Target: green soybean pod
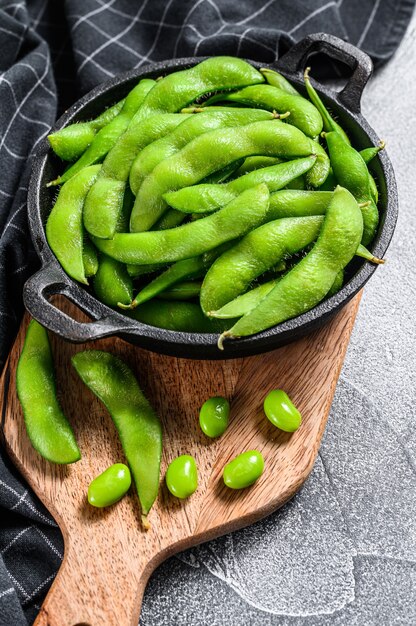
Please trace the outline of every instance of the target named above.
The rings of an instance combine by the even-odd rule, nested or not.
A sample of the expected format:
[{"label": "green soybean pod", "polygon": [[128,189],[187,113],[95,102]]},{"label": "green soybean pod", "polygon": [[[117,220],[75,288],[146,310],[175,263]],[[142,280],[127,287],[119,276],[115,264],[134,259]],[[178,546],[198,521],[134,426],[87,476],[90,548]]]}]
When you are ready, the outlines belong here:
[{"label": "green soybean pod", "polygon": [[18,397],[22,406],[27,433],[33,446],[41,456],[51,462],[61,464],[73,463],[82,458],[70,425],[63,413],[57,397],[52,354],[47,332],[37,321],[33,320],[28,325],[24,346],[18,362],[16,374],[16,385]]},{"label": "green soybean pod", "polygon": [[154,299],[144,303],[138,307],[125,313],[138,321],[154,327],[180,332],[193,333],[215,333],[222,332],[229,323],[225,324],[222,320],[212,320],[206,317],[197,303],[184,301],[168,301]]},{"label": "green soybean pod", "polygon": [[245,158],[241,166],[236,170],[234,174],[234,179],[244,175],[248,173],[262,168],[271,166],[281,162],[282,161],[278,157],[260,156],[254,156]]},{"label": "green soybean pod", "polygon": [[304,73],[305,87],[310,99],[322,116],[323,123],[323,127],[326,132],[335,131],[339,133],[345,143],[350,145],[350,141],[347,135],[343,129],[332,117],[318,94],[312,85],[310,80],[309,73],[311,68],[307,67]]},{"label": "green soybean pod", "polygon": [[93,286],[95,294],[100,301],[112,307],[116,307],[121,303],[126,306],[129,305],[133,297],[133,285],[131,276],[128,273],[125,265],[101,253],[99,260],[99,266],[93,282]]},{"label": "green soybean pod", "polygon": [[125,455],[131,469],[142,509],[143,526],[148,527],[147,516],[158,494],[162,445],[162,428],[158,417],[141,390],[133,373],[121,359],[109,353],[97,350],[90,350],[75,354],[72,358],[72,363],[79,376],[88,387],[106,406],[117,428]]},{"label": "green soybean pod", "polygon": [[205,435],[211,438],[216,438],[222,435],[228,427],[230,410],[230,404],[226,398],[219,396],[217,397],[212,397],[205,401],[200,410],[199,418],[199,422],[201,429]]},{"label": "green soybean pod", "polygon": [[243,316],[256,306],[274,287],[280,279],[280,277],[262,284],[237,297],[226,304],[216,311],[211,312],[211,316],[218,319],[231,319]]},{"label": "green soybean pod", "polygon": [[285,258],[303,249],[314,241],[318,236],[324,220],[322,216],[300,218],[285,218],[267,223],[251,231],[239,242],[215,261],[206,274],[202,284],[200,298],[201,307],[205,314],[209,316],[239,295],[245,293],[255,279],[263,274]]},{"label": "green soybean pod", "polygon": [[177,191],[164,194],[164,198],[169,205],[177,210],[187,213],[209,213],[222,207],[238,196],[243,191],[261,183],[265,183],[271,193],[281,189],[294,179],[310,170],[316,162],[316,156],[310,156],[274,165],[253,171],[224,184],[201,184],[185,187]]},{"label": "green soybean pod", "polygon": [[252,107],[257,107],[266,110],[280,112],[278,113],[291,112],[287,119],[287,123],[296,127],[308,136],[312,138],[318,136],[322,130],[323,125],[321,114],[313,104],[301,96],[291,94],[281,88],[272,86],[269,84],[262,84],[245,87],[235,92],[214,95],[205,104],[208,106],[213,103],[220,101],[227,102],[232,102]]},{"label": "green soybean pod", "polygon": [[239,237],[263,222],[266,216],[269,204],[269,192],[266,185],[262,184],[245,191],[219,211],[199,220],[169,230],[132,233],[117,233],[112,240],[107,240],[92,238],[98,249],[119,261],[129,264],[149,264],[165,262],[167,263],[191,258],[217,247],[221,244]]},{"label": "green soybean pod", "polygon": [[249,450],[239,455],[231,461],[224,467],[223,474],[223,479],[226,486],[232,489],[240,489],[248,487],[255,483],[260,477],[264,470],[264,460],[262,454],[256,450]]},{"label": "green soybean pod", "polygon": [[101,166],[96,165],[84,169],[64,185],[62,187],[46,223],[46,234],[49,245],[63,268],[70,277],[82,283],[87,284],[87,280],[85,274],[83,254],[84,240],[84,233],[82,215],[84,201],[97,176]]},{"label": "green soybean pod", "polygon": [[94,479],[90,484],[88,488],[88,501],[90,505],[99,508],[110,506],[119,501],[127,492],[131,485],[131,476],[129,468],[124,464],[118,463],[112,465]]},{"label": "green soybean pod", "polygon": [[372,146],[364,149],[360,151],[360,154],[366,164],[368,164],[379,152],[385,148],[385,143],[382,139],[377,146]]},{"label": "green soybean pod", "polygon": [[185,499],[191,496],[198,488],[198,474],[195,459],[189,455],[181,455],[172,461],[167,468],[165,479],[167,487],[171,494],[180,499]]},{"label": "green soybean pod", "polygon": [[265,398],[264,403],[264,411],[266,416],[273,425],[286,432],[294,432],[300,427],[302,420],[301,414],[295,406],[285,391],[280,389],[276,389],[269,392]]},{"label": "green soybean pod", "polygon": [[169,300],[186,300],[193,299],[199,297],[201,286],[201,282],[195,281],[183,281],[173,286],[159,294],[158,297],[162,299]]},{"label": "green soybean pod", "polygon": [[268,84],[272,86],[277,87],[293,95],[300,96],[302,95],[293,86],[283,75],[276,71],[267,68],[263,68],[259,70],[265,78]]},{"label": "green soybean pod", "polygon": [[94,120],[74,123],[60,130],[48,135],[48,140],[54,153],[62,159],[66,161],[73,161],[80,157],[82,153],[86,150],[93,140],[98,131],[116,117],[123,107],[124,99],[106,109],[103,113]]},{"label": "green soybean pod", "polygon": [[166,230],[177,227],[183,223],[186,219],[187,215],[182,212],[176,210],[172,208],[167,210],[157,222],[153,225],[153,230]]},{"label": "green soybean pod", "polygon": [[102,128],[99,131],[94,137],[90,145],[75,163],[70,167],[57,179],[49,183],[48,186],[61,184],[65,182],[85,167],[102,161],[111,148],[114,146],[118,138],[124,133],[128,126],[131,119],[142,103],[145,97],[155,84],[155,81],[150,79],[143,79],[139,83],[128,95],[125,100],[122,108],[118,115]]},{"label": "green soybean pod", "polygon": [[95,248],[88,238],[84,238],[83,249],[82,253],[83,257],[84,272],[86,279],[95,275],[98,269],[98,257],[97,252]]},{"label": "green soybean pod", "polygon": [[274,220],[287,217],[304,217],[321,215],[325,214],[333,197],[333,192],[329,191],[319,191],[289,190],[285,189],[271,194],[268,215],[268,220]]}]

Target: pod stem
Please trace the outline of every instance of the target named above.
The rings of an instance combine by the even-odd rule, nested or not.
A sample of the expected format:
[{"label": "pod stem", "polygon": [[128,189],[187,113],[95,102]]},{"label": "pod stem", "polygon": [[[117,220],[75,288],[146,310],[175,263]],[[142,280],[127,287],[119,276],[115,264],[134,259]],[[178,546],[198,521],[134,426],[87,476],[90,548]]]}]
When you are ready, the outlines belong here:
[{"label": "pod stem", "polygon": [[149,531],[151,528],[151,524],[148,519],[147,515],[142,514],[141,517],[141,519],[142,525],[145,531]]},{"label": "pod stem", "polygon": [[385,260],[374,256],[370,251],[361,244],[357,247],[356,255],[361,257],[368,261],[373,263],[376,264],[385,264]]},{"label": "pod stem", "polygon": [[48,188],[53,186],[57,186],[61,184],[61,179],[59,176],[58,178],[47,183],[46,186]]},{"label": "pod stem", "polygon": [[278,119],[285,119],[290,116],[290,111],[287,111],[283,113],[278,113],[278,112],[274,110],[273,113],[274,116]]},{"label": "pod stem", "polygon": [[119,302],[117,302],[117,306],[122,309],[125,310],[132,310],[136,308],[137,307],[137,303],[134,299],[133,301],[126,305],[126,304]]},{"label": "pod stem", "polygon": [[219,349],[223,351],[224,349],[224,340],[227,338],[234,338],[234,335],[229,331],[225,331],[219,336],[218,340],[217,345]]}]

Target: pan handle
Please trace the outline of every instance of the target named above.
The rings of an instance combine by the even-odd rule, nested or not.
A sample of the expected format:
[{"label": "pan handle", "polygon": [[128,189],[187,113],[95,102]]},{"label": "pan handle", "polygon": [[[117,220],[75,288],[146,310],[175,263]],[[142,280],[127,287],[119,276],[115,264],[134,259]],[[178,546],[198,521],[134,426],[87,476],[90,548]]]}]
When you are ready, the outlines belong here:
[{"label": "pan handle", "polygon": [[316,33],[307,36],[291,48],[288,52],[278,59],[275,65],[276,69],[303,79],[303,72],[306,66],[310,55],[319,52],[327,54],[331,58],[343,62],[352,70],[352,74],[346,85],[336,96],[337,100],[353,113],[359,113],[362,93],[373,71],[373,65],[369,56],[361,50],[337,37],[324,33]]},{"label": "pan handle", "polygon": [[[108,308],[101,304],[87,292],[68,280],[64,272],[53,263],[44,266],[25,283],[23,291],[23,298],[25,306],[31,315],[45,327],[65,339],[75,343],[80,343],[124,332],[128,333],[137,328],[137,324],[125,316],[122,323],[116,313],[108,313]],[[55,306],[50,300],[51,296],[60,294],[65,296],[94,320],[90,322],[78,322]]]}]

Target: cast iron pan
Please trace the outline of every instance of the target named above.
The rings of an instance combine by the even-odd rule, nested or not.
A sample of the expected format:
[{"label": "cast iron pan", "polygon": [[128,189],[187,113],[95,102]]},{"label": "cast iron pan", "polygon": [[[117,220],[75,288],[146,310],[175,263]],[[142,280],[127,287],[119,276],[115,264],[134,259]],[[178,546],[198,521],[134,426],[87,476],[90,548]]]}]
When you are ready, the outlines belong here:
[{"label": "cast iron pan", "polygon": [[[34,244],[42,263],[42,268],[26,282],[23,295],[26,308],[45,327],[71,342],[84,342],[115,334],[130,342],[158,353],[196,359],[220,359],[247,356],[271,350],[297,339],[322,325],[348,302],[363,286],[375,270],[375,265],[354,260],[346,283],[340,291],[308,312],[259,334],[243,339],[225,342],[225,351],[217,349],[217,335],[177,332],[156,328],[133,320],[99,302],[91,293],[68,277],[63,270],[47,244],[44,226],[57,191],[46,188],[46,183],[58,176],[63,165],[52,153],[45,138],[35,156],[28,196],[29,223]],[[303,71],[310,56],[319,52],[344,63],[352,70],[351,76],[342,91],[336,92],[317,85],[318,91],[350,135],[355,146],[359,149],[378,144],[379,138],[360,113],[360,99],[365,86],[372,73],[372,62],[365,53],[336,37],[321,33],[308,36],[270,67],[279,71],[303,91]],[[192,57],[151,64],[125,73],[97,87],[71,107],[56,123],[54,131],[70,123],[95,117],[107,106],[124,97],[142,77],[155,77],[193,66],[205,57]],[[380,226],[372,248],[374,255],[384,257],[396,225],[398,205],[397,190],[392,167],[384,149],[371,164],[379,189]],[[82,323],[73,319],[54,306],[49,297],[56,294],[63,294],[93,319],[90,323]],[[250,61],[257,68],[266,66]]]}]

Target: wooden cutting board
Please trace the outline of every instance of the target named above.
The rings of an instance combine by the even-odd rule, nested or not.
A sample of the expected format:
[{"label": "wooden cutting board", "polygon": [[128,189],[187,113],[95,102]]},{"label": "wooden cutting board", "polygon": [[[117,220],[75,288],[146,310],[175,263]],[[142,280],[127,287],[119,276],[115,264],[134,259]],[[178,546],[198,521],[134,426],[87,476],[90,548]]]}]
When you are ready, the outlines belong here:
[{"label": "wooden cutting board", "polygon": [[[111,338],[84,345],[72,345],[52,336],[60,401],[73,426],[82,454],[81,462],[65,467],[52,465],[41,458],[30,445],[15,390],[15,371],[29,317],[24,319],[1,380],[2,424],[7,448],[17,467],[57,521],[63,533],[65,545],[64,561],[35,622],[36,626],[137,626],[144,589],[149,576],[163,560],[178,551],[249,524],[271,513],[294,495],[310,473],[316,457],[359,304],[360,293],[324,328],[288,346],[263,355],[227,361],[194,361],[162,356],[145,351],[116,338]],[[149,515],[152,529],[146,533],[141,526],[137,495],[133,492],[111,508],[96,510],[86,502],[88,483],[111,464],[125,460],[113,423],[103,406],[81,382],[70,364],[71,354],[89,348],[108,350],[126,360],[136,374],[142,387],[162,418],[164,430],[163,474],[168,463],[179,454],[188,453],[195,456],[199,471],[199,489],[188,501],[178,501],[169,494],[162,480],[159,499]],[[259,481],[249,489],[237,492],[226,489],[221,480],[222,468],[234,455],[252,448],[260,449],[265,459],[265,471]],[[285,389],[303,414],[302,427],[292,435],[278,431],[264,416],[262,405],[267,391],[277,387]],[[208,440],[199,429],[198,412],[202,403],[212,395],[224,395],[231,400],[231,420],[227,433],[218,440]],[[86,318],[63,298],[59,306],[75,317]]]}]

